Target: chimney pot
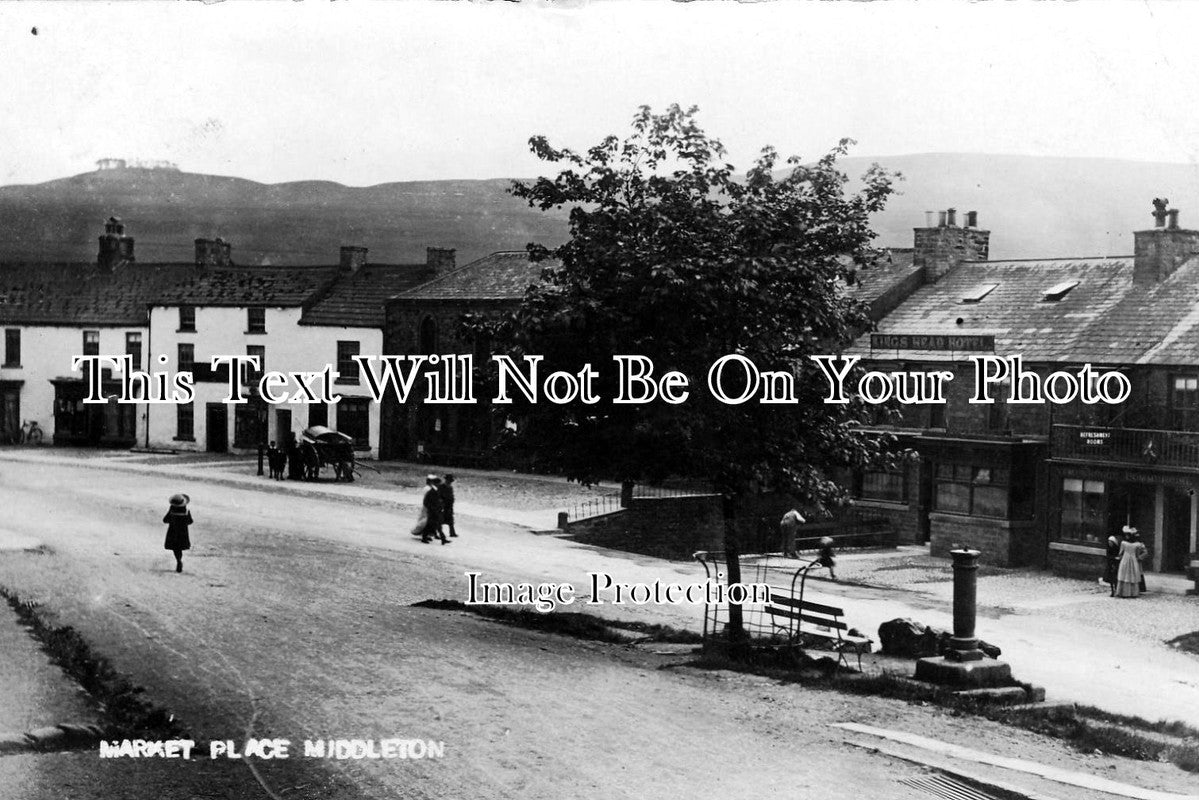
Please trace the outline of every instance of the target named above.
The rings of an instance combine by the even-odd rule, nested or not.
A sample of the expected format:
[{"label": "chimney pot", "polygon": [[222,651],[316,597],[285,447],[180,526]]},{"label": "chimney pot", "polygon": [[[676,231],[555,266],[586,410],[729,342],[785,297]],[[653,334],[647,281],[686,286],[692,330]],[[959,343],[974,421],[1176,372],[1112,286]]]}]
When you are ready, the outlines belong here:
[{"label": "chimney pot", "polygon": [[947,211],[939,211],[938,214],[938,227],[946,227],[947,221]]},{"label": "chimney pot", "polygon": [[947,222],[948,226],[952,227],[956,225],[956,209],[952,208],[947,210]]},{"label": "chimney pot", "polygon": [[1173,230],[1178,229],[1178,223],[1179,209],[1171,209],[1167,211],[1168,221],[1167,228]]},{"label": "chimney pot", "polygon": [[977,226],[977,211],[968,211],[965,215],[965,227],[973,228]]},{"label": "chimney pot", "polygon": [[1165,226],[1167,211],[1168,199],[1162,198],[1155,198],[1152,202],[1154,209],[1152,215],[1154,218],[1156,228],[1160,228]]},{"label": "chimney pot", "polygon": [[926,217],[926,227],[930,228],[934,227],[934,219],[935,211],[925,211]]}]

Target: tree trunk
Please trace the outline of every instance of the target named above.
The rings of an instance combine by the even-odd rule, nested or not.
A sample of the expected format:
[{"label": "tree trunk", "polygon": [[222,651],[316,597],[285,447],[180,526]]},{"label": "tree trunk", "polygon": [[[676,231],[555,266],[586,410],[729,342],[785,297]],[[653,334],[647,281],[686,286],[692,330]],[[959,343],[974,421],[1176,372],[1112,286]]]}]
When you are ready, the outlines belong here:
[{"label": "tree trunk", "polygon": [[[724,528],[724,544],[726,556],[726,586],[741,582],[738,540],[736,528],[736,504],[734,495],[725,494],[722,500],[722,508]],[[729,618],[727,629],[731,657],[740,661],[749,649],[743,622],[742,609],[740,605],[728,603]]]}]

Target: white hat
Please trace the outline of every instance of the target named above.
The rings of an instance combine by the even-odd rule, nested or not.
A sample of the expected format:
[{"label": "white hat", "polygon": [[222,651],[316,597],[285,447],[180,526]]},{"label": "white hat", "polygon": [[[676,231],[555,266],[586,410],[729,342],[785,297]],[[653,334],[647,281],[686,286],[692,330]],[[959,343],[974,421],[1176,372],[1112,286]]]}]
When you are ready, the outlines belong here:
[{"label": "white hat", "polygon": [[1129,525],[1125,525],[1122,529],[1122,533],[1127,534],[1138,534],[1138,529]]}]

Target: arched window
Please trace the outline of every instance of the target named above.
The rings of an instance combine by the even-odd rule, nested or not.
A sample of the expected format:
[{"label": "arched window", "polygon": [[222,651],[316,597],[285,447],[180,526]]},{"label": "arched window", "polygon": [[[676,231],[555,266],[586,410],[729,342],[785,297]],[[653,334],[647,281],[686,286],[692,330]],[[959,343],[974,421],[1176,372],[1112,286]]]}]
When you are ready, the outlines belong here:
[{"label": "arched window", "polygon": [[437,327],[435,319],[430,316],[426,316],[420,324],[418,332],[418,346],[420,354],[432,354],[436,352],[437,344]]}]

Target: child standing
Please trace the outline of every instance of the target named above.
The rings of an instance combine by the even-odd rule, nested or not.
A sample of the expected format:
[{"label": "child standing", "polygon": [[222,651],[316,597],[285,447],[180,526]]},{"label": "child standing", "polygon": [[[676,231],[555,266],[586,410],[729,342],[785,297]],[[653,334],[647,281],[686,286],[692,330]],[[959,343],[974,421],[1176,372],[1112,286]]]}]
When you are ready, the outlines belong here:
[{"label": "child standing", "polygon": [[190,499],[187,494],[176,494],[169,499],[170,507],[163,519],[164,523],[169,524],[163,548],[172,551],[176,559],[176,573],[182,573],[182,555],[184,550],[190,550],[189,527],[193,522],[188,506]]}]

